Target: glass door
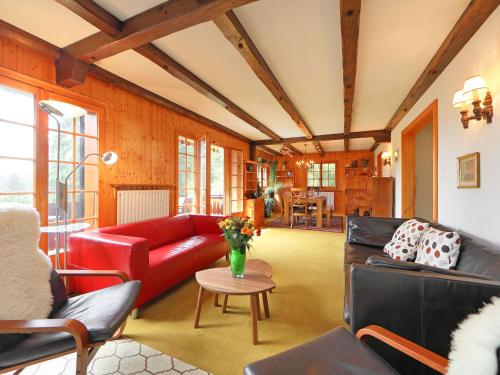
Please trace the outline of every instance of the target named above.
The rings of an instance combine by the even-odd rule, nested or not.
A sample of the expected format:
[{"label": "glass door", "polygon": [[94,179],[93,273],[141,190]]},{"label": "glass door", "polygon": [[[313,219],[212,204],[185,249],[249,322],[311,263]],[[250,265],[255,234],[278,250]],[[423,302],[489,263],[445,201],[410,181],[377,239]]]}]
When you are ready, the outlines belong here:
[{"label": "glass door", "polygon": [[220,215],[224,214],[224,169],[224,148],[215,145],[211,145],[210,152],[210,214],[215,215]]}]

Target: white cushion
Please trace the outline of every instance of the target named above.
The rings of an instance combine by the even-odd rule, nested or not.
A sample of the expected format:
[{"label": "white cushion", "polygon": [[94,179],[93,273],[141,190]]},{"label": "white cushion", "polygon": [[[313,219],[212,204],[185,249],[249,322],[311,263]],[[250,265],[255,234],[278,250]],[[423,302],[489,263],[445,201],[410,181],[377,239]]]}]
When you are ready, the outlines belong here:
[{"label": "white cushion", "polygon": [[414,261],[417,255],[417,246],[423,234],[430,224],[421,222],[415,219],[411,219],[400,225],[394,234],[390,242],[386,244],[383,251],[389,255],[393,259],[404,261]]},{"label": "white cushion", "polygon": [[458,259],[461,242],[461,238],[457,232],[445,232],[432,228],[428,228],[423,235],[419,244],[417,254],[416,263],[438,267],[438,268],[449,269],[455,267]]}]

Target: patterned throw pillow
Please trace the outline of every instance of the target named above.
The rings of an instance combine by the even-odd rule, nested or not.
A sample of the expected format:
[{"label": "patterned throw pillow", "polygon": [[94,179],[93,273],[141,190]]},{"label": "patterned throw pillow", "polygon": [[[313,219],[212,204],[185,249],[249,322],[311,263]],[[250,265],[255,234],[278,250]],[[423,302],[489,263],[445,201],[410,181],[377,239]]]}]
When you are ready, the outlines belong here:
[{"label": "patterned throw pillow", "polygon": [[395,232],[390,242],[386,244],[383,251],[389,255],[392,258],[396,260],[407,261],[414,261],[417,255],[417,246],[423,234],[430,224],[421,222],[415,219],[411,219],[403,223]]},{"label": "patterned throw pillow", "polygon": [[458,259],[461,242],[461,238],[457,232],[445,232],[430,227],[423,235],[418,247],[418,253],[415,263],[423,264],[445,269],[450,269],[455,267]]}]

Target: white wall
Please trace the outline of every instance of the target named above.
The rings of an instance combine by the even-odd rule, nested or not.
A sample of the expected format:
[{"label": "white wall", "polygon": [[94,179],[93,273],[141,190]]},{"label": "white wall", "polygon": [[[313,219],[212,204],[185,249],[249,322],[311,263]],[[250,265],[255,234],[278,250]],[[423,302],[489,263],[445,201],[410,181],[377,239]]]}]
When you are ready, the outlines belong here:
[{"label": "white wall", "polygon": [[429,125],[419,131],[415,135],[415,216],[423,218],[431,221],[433,217],[433,172],[432,168],[433,158],[433,129],[430,123]]},{"label": "white wall", "polygon": [[[434,99],[438,99],[439,140],[438,197],[439,222],[500,245],[500,238],[497,234],[500,223],[500,7],[494,12],[416,104],[392,132],[392,150],[401,150],[401,131],[427,107]],[[467,129],[463,129],[460,120],[459,110],[451,106],[454,92],[463,87],[464,80],[474,75],[483,75],[490,89],[493,97],[494,116],[492,124],[487,125],[484,121],[472,121]],[[477,151],[480,152],[481,187],[477,189],[456,189],[456,157]],[[401,216],[401,159],[391,165],[391,175],[395,177],[396,190],[395,194],[396,216]],[[374,152],[379,153],[380,147]]]}]

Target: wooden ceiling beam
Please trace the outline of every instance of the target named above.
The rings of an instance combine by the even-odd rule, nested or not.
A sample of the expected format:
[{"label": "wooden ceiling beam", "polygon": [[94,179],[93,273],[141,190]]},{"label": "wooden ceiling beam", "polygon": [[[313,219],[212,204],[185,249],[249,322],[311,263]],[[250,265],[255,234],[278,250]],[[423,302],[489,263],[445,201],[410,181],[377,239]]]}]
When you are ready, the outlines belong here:
[{"label": "wooden ceiling beam", "polygon": [[287,147],[290,150],[296,155],[301,155],[304,154],[295,147],[289,143],[283,143],[283,145]]},{"label": "wooden ceiling beam", "polygon": [[[232,9],[252,2],[257,0],[169,0],[124,21],[121,28],[120,32],[114,35],[110,35],[103,31],[99,32],[70,45],[65,49],[67,53],[80,60],[89,64],[117,54],[124,51],[135,48],[173,33],[210,20]],[[97,17],[99,24],[105,18]],[[89,9],[81,6],[85,12]]]},{"label": "wooden ceiling beam", "polygon": [[270,148],[266,146],[260,145],[262,146],[257,146],[258,148],[264,152],[268,153],[275,156],[281,156],[281,153]]},{"label": "wooden ceiling beam", "polygon": [[305,135],[308,138],[312,138],[313,134],[308,126],[275,76],[265,60],[248,34],[234,12],[231,10],[213,20],[213,21],[228,40],[233,45],[246,61],[256,75],[276,99],[298,127]]},{"label": "wooden ceiling beam", "polygon": [[360,17],[361,0],[340,0],[341,31],[342,41],[343,67],[344,99],[344,133],[347,137],[344,140],[345,151],[349,151],[349,135],[351,131],[352,118],[355,83],[357,64],[357,57]]},{"label": "wooden ceiling beam", "polygon": [[375,151],[379,144],[378,142],[375,142],[370,149],[370,151]]},{"label": "wooden ceiling beam", "polygon": [[324,156],[325,154],[325,152],[321,145],[319,141],[313,141],[313,145],[316,151],[316,152],[320,154],[320,156]]},{"label": "wooden ceiling beam", "polygon": [[233,136],[249,143],[253,141],[239,133],[201,115],[164,98],[125,79],[103,69],[95,65],[89,65],[89,74],[103,81],[114,85],[137,95],[145,99],[149,100],[192,119],[200,122],[215,129],[228,133]]},{"label": "wooden ceiling beam", "polygon": [[498,6],[500,2],[499,0],[472,0],[467,7],[428,64],[395,112],[384,129],[391,132],[399,123],[408,112],[417,102],[460,51]]},{"label": "wooden ceiling beam", "polygon": [[272,139],[276,141],[280,141],[281,137],[241,108],[220,93],[197,76],[151,43],[134,49],[136,51],[150,60],[172,75],[223,107],[234,115]]},{"label": "wooden ceiling beam", "polygon": [[[315,136],[311,139],[304,137],[283,138],[281,142],[270,140],[265,140],[255,141],[254,143],[258,145],[269,145],[285,143],[292,143],[316,141],[320,142],[320,141],[343,140],[346,136],[342,133],[335,133],[333,134],[328,134]],[[349,139],[366,138],[375,138],[379,140],[379,142],[391,142],[391,133],[386,131],[383,129],[381,130],[376,130],[352,132],[348,135]]]},{"label": "wooden ceiling beam", "polygon": [[[134,48],[134,50],[150,60],[172,75],[223,107],[233,114],[272,139],[278,141],[281,139],[277,134],[246,112],[198,77],[193,73],[151,43]],[[56,0],[61,4],[74,12],[104,32],[112,36],[122,28],[120,20],[100,6],[89,0]]]}]

